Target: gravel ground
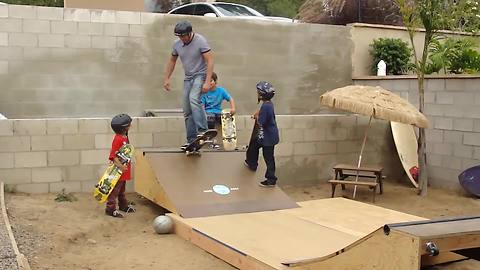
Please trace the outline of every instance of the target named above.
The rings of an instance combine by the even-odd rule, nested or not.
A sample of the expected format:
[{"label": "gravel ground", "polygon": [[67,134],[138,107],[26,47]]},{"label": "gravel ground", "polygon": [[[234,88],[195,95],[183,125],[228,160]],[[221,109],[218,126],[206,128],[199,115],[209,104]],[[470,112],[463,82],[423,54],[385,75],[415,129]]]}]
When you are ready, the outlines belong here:
[{"label": "gravel ground", "polygon": [[[31,224],[27,224],[26,226],[18,224],[11,226],[20,252],[24,254],[28,259],[33,258],[37,258],[37,254],[39,249],[45,249],[46,237],[34,232]],[[29,260],[30,267],[33,267],[36,263]],[[9,219],[14,225],[16,220]]]},{"label": "gravel ground", "polygon": [[14,270],[18,269],[15,254],[8,235],[7,229],[4,222],[3,217],[0,212],[0,270]]}]

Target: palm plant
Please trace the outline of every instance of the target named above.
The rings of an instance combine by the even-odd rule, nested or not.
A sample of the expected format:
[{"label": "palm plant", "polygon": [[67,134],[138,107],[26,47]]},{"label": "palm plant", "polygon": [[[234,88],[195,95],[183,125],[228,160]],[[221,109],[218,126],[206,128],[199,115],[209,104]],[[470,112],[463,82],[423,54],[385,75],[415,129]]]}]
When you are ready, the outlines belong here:
[{"label": "palm plant", "polygon": [[429,49],[429,60],[426,67],[426,74],[438,73],[442,70],[445,74],[450,73],[458,74],[465,73],[474,73],[480,71],[480,55],[476,50],[478,47],[477,43],[474,39],[468,38],[446,38],[443,36],[439,36],[431,42]]}]

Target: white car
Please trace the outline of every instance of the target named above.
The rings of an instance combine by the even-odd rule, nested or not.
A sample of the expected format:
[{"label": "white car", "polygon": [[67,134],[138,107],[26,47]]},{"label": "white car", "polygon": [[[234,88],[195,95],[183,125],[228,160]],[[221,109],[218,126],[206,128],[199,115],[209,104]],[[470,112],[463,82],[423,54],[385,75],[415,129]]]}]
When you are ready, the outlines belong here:
[{"label": "white car", "polygon": [[268,20],[291,22],[295,21],[289,18],[279,17],[271,17],[265,16],[259,12],[249,7],[243,5],[231,3],[220,2],[216,2],[210,3],[202,2],[200,3],[196,3],[186,4],[173,9],[168,12],[168,14],[187,15],[205,16],[212,17],[232,17],[245,19]]}]

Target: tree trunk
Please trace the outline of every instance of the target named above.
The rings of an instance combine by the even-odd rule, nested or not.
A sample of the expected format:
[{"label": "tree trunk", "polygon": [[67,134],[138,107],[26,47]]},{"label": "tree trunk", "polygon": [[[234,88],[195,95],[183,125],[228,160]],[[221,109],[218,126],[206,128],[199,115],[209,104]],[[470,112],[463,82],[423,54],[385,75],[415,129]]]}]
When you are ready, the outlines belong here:
[{"label": "tree trunk", "polygon": [[[419,132],[418,145],[419,167],[419,186],[420,196],[427,196],[428,181],[428,177],[426,155],[426,142],[425,129],[420,127]],[[421,61],[417,70],[418,83],[419,97],[419,110],[422,114],[424,111],[424,94],[425,90],[424,88],[425,70],[426,64],[428,57],[428,49],[434,34],[426,30],[425,35],[424,46]]]},{"label": "tree trunk", "polygon": [[[419,128],[418,148],[419,168],[419,177],[418,175],[419,183],[419,191],[421,196],[426,196],[427,194],[428,180],[428,176],[426,162],[426,145],[425,128]],[[424,73],[418,79],[419,97],[420,101],[419,105],[419,109],[423,114],[424,108]]]}]

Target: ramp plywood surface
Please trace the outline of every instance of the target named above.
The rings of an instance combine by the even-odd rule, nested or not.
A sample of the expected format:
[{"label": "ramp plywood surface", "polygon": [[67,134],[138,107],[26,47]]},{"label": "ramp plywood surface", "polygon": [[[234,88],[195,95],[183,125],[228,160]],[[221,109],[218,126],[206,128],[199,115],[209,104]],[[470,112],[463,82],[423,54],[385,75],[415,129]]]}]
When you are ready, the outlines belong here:
[{"label": "ramp plywood surface", "polygon": [[[420,221],[427,220],[423,218],[384,208],[354,201],[342,198],[333,198],[326,200],[312,200],[299,203],[302,207],[289,210],[288,213],[300,218],[306,219],[312,222],[356,236],[362,237],[371,233],[386,224],[397,222],[399,220]],[[321,216],[316,212],[322,211]]]},{"label": "ramp plywood surface", "polygon": [[[298,207],[296,203],[292,200],[279,188],[265,188],[257,185],[263,178],[264,170],[262,166],[255,172],[248,170],[243,164],[245,157],[245,151],[204,151],[201,156],[186,156],[183,152],[171,151],[145,151],[143,162],[147,162],[154,177],[150,177],[144,172],[137,172],[141,175],[146,175],[145,179],[135,177],[137,181],[155,181],[149,185],[161,187],[161,192],[146,197],[156,202],[171,211],[183,217],[199,217],[217,215],[285,209]],[[147,166],[139,164],[137,167],[141,170],[145,170]],[[162,205],[162,202],[167,202],[171,205]],[[218,186],[219,190],[213,187]],[[142,191],[137,191],[142,195]],[[147,191],[144,187],[143,192]]]},{"label": "ramp plywood surface", "polygon": [[[209,217],[183,219],[175,215],[171,216],[179,222],[186,224],[195,230],[227,246],[232,247],[242,253],[266,264],[275,269],[287,269],[282,263],[308,261],[314,259],[324,259],[335,256],[339,251],[355,244],[387,223],[392,221],[401,222],[423,220],[422,218],[341,198],[336,198],[303,202],[299,203],[300,208],[289,209],[278,211],[263,212]],[[354,217],[341,220],[350,215]]]}]

